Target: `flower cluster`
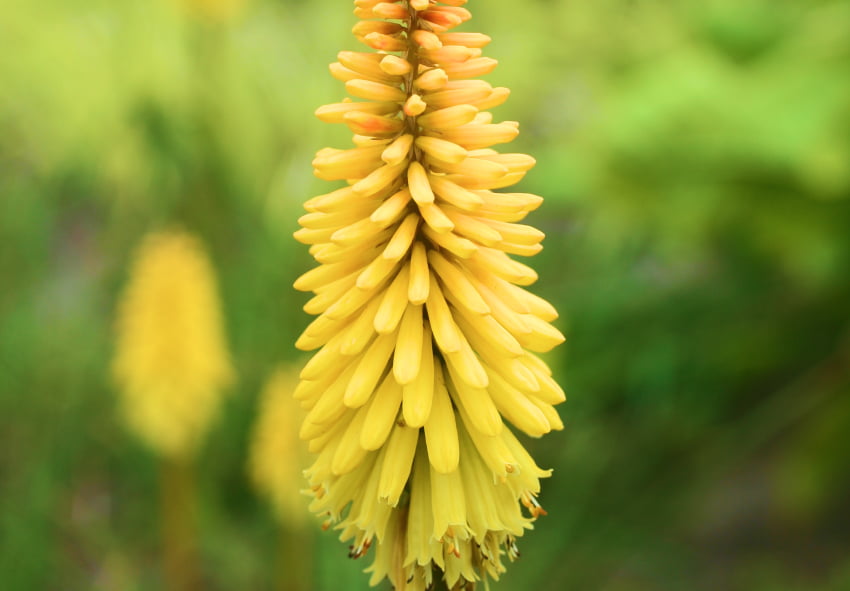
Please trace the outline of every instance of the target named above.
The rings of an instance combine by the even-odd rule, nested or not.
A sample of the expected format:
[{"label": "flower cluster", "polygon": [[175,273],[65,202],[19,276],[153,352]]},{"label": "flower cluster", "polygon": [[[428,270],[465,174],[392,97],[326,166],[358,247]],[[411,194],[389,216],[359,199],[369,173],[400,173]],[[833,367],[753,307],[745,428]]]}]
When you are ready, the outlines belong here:
[{"label": "flower cluster", "polygon": [[541,250],[542,232],[519,222],[543,200],[534,194],[494,191],[516,184],[536,162],[529,155],[497,152],[491,146],[509,142],[519,133],[516,122],[494,122],[489,110],[505,101],[510,92],[477,79],[493,70],[497,62],[481,55],[490,38],[483,34],[451,31],[471,17],[462,0],[355,0],[355,36],[375,52],[340,52],[330,71],[354,98],[317,109],[320,120],[347,125],[354,133],[352,149],[321,149],[313,162],[317,177],[348,182],[343,188],[309,200],[296,238],[307,245],[319,265],[298,278],[295,288],[316,293],[304,310],[317,316],[296,343],[298,349],[318,351],[305,366],[294,395],[308,412],[300,432],[317,458],[308,471],[313,509],[341,530],[341,539],[351,541],[350,556],[359,558],[376,541],[371,583],[388,578],[396,589],[424,590],[441,575],[449,589],[466,589],[486,576],[497,579],[504,570],[503,558],[517,557],[515,541],[542,511],[535,498],[548,471],[539,468],[503,420],[534,438],[563,426],[554,408],[565,396],[538,355],[563,342],[563,335],[549,323],[558,316],[551,304],[523,288],[536,281],[536,272],[508,255],[532,256]]},{"label": "flower cluster", "polygon": [[233,374],[223,329],[214,271],[200,242],[184,232],[170,231],[152,234],[145,239],[140,247],[119,309],[116,354],[113,365],[113,372],[121,393],[122,406],[128,426],[147,444],[164,457],[185,459],[193,454],[206,433],[220,405],[223,389],[232,382]]}]

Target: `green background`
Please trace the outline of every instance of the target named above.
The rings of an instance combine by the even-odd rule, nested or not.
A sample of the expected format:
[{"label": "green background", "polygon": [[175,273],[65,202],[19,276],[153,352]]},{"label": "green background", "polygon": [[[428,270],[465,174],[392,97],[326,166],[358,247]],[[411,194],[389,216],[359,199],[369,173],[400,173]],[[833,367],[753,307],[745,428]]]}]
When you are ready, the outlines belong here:
[{"label": "green background", "polygon": [[[502,63],[487,81],[514,90],[495,118],[521,121],[521,135],[509,149],[534,155],[539,163],[517,190],[540,193],[547,202],[528,219],[547,233],[546,250],[530,262],[542,276],[535,289],[558,306],[567,342],[548,357],[569,397],[560,408],[567,429],[528,444],[541,465],[556,469],[540,497],[549,512],[519,544],[523,554],[496,590],[842,590],[850,588],[850,6],[847,0],[471,0],[473,20],[463,27],[494,37],[485,52]],[[311,177],[311,155],[325,145],[346,146],[348,132],[312,118],[315,107],[343,98],[343,87],[326,72],[337,51],[358,48],[349,31],[355,21],[348,0],[255,0],[231,23],[211,23],[185,17],[165,0],[3,0],[0,4],[0,519],[0,587],[5,590],[162,590],[156,461],[119,424],[109,373],[116,299],[126,281],[129,256],[145,232],[177,221],[199,234],[210,247],[217,270],[239,381],[198,460],[198,530],[206,590],[273,590],[279,537],[269,507],[252,492],[244,467],[259,389],[278,362],[299,359],[291,343],[310,319],[299,309],[308,298],[290,286],[311,265],[306,248],[291,239],[304,200],[332,187]],[[333,534],[314,529],[314,589],[366,589],[366,561],[351,562]]]}]

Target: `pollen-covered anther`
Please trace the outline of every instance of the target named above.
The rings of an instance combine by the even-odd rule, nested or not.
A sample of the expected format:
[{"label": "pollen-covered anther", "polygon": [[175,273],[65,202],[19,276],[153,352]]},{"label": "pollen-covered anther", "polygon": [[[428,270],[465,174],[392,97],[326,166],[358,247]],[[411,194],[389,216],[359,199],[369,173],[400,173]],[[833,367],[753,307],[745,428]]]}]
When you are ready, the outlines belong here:
[{"label": "pollen-covered anther", "polygon": [[528,492],[524,492],[521,497],[522,504],[528,509],[533,518],[537,518],[542,515],[548,515],[548,514],[539,503],[534,495]]},{"label": "pollen-covered anther", "polygon": [[372,542],[372,538],[368,538],[363,540],[360,544],[356,545],[349,546],[349,558],[354,559],[360,558],[366,554],[371,546]]}]

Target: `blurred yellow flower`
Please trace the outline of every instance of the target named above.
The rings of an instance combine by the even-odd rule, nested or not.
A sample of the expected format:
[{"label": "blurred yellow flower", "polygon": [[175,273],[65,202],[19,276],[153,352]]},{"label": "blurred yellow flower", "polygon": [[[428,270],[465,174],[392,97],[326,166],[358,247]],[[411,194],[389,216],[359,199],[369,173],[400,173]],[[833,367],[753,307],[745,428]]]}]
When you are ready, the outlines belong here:
[{"label": "blurred yellow flower", "polygon": [[213,268],[199,240],[183,232],[169,231],[148,235],[139,249],[118,312],[116,353],[112,370],[120,390],[123,413],[129,428],[158,454],[180,460],[191,456],[201,442],[219,407],[224,389],[232,382],[233,373],[225,339]]},{"label": "blurred yellow flower", "polygon": [[292,396],[293,392],[299,381],[297,368],[282,367],[273,373],[263,389],[258,417],[253,432],[250,455],[250,474],[256,488],[270,499],[276,514],[281,523],[293,529],[301,528],[306,522],[308,500],[301,492],[303,488],[302,463],[306,454],[306,446],[298,436],[298,427],[304,413]]},{"label": "blurred yellow flower", "polygon": [[508,255],[532,256],[541,250],[542,232],[518,222],[543,202],[536,194],[494,192],[519,182],[536,162],[529,155],[497,153],[491,146],[512,141],[518,134],[517,122],[494,123],[489,110],[505,101],[510,91],[474,79],[493,70],[498,62],[481,55],[490,38],[478,33],[450,31],[471,17],[462,0],[355,1],[355,36],[378,53],[340,52],[330,71],[360,103],[349,99],[317,109],[322,121],[345,124],[355,133],[353,150],[322,149],[313,162],[316,175],[325,180],[346,180],[348,186],[308,201],[296,235],[320,264],[296,280],[295,288],[316,293],[304,310],[317,316],[295,344],[302,350],[319,350],[302,370],[295,396],[308,411],[299,434],[319,456],[307,472],[314,497],[311,508],[340,529],[342,540],[352,540],[350,555],[359,558],[377,539],[371,584],[388,577],[396,589],[425,590],[440,576],[450,589],[470,589],[476,581],[504,573],[503,556],[511,560],[519,554],[514,542],[543,511],[535,499],[546,471],[539,468],[502,419],[534,438],[563,426],[553,406],[565,398],[539,354],[563,342],[563,335],[549,323],[558,316],[551,304],[523,289],[537,279],[536,272]]}]

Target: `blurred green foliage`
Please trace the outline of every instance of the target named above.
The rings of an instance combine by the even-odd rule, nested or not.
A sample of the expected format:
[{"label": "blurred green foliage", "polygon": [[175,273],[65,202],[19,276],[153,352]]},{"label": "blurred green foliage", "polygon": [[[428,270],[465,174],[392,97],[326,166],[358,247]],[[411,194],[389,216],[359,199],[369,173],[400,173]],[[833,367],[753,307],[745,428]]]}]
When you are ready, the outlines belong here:
[{"label": "blurred green foliage", "polygon": [[[503,64],[488,80],[513,88],[513,97],[495,116],[522,122],[522,133],[512,149],[533,154],[540,163],[520,188],[548,198],[530,222],[547,231],[546,250],[532,262],[542,276],[536,290],[558,305],[570,342],[548,358],[572,397],[561,409],[567,430],[530,444],[541,464],[556,468],[541,497],[550,514],[520,543],[523,554],[498,589],[834,591],[850,588],[850,440],[850,0],[597,0],[591,3],[562,0],[472,0],[473,29],[495,38],[487,52]],[[199,527],[206,589],[273,589],[278,537],[269,509],[249,490],[244,462],[260,386],[278,361],[297,358],[291,343],[308,321],[290,284],[310,263],[306,250],[291,239],[302,201],[329,188],[311,177],[311,154],[325,145],[345,145],[347,135],[310,117],[316,106],[342,98],[344,89],[325,72],[338,50],[355,48],[348,0],[253,0],[236,20],[215,23],[189,17],[168,1],[36,0],[5,3],[0,14],[0,369],[0,587],[10,590],[161,589],[155,460],[118,425],[108,370],[115,303],[132,249],[146,230],[177,222],[199,233],[210,246],[218,271],[240,382],[198,463]],[[364,562],[350,562],[333,535],[315,529],[315,589],[365,589]]]}]

